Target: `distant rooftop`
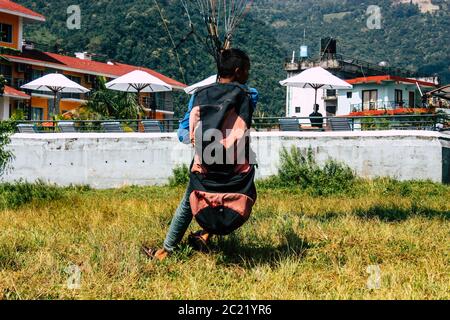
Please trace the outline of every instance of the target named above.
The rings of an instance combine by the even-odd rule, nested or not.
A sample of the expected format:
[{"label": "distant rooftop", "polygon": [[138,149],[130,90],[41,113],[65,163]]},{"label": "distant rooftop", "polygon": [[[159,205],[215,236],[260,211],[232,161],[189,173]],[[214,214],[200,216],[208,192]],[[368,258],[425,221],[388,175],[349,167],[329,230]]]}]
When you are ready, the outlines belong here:
[{"label": "distant rooftop", "polygon": [[346,80],[346,82],[347,82],[353,85],[359,84],[363,84],[372,83],[381,84],[384,82],[397,82],[409,84],[415,84],[417,83],[422,86],[427,87],[436,87],[438,86],[434,83],[428,82],[414,79],[395,76],[387,75],[384,75],[380,76],[375,76],[363,77]]},{"label": "distant rooftop", "polygon": [[6,0],[0,0],[0,12],[11,14],[22,17],[29,20],[36,21],[42,21],[42,22],[46,20],[44,16],[29,9],[12,1]]},{"label": "distant rooftop", "polygon": [[122,63],[114,62],[106,63],[95,61],[88,59],[82,59],[48,52],[44,52],[37,50],[25,50],[21,53],[15,54],[14,55],[6,54],[0,56],[11,62],[22,63],[56,69],[100,76],[105,76],[111,78],[116,78],[135,70],[141,70],[147,72],[172,86],[177,89],[182,89],[186,87],[186,85],[180,82],[166,76],[151,69]]},{"label": "distant rooftop", "polygon": [[9,86],[5,86],[4,92],[3,96],[6,97],[18,99],[23,99],[27,100],[32,98],[31,97],[23,92],[15,89]]}]

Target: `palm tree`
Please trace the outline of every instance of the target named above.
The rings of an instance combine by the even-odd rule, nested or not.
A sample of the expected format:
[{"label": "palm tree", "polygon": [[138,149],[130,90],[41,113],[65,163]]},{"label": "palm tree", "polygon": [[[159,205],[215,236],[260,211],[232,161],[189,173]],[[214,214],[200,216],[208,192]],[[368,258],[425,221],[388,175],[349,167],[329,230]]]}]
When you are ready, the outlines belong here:
[{"label": "palm tree", "polygon": [[98,89],[93,92],[86,106],[88,110],[97,114],[101,115],[101,117],[108,119],[138,119],[142,114],[141,108],[138,102],[135,94],[131,93],[110,91],[106,87],[106,79],[103,77],[98,77]]}]

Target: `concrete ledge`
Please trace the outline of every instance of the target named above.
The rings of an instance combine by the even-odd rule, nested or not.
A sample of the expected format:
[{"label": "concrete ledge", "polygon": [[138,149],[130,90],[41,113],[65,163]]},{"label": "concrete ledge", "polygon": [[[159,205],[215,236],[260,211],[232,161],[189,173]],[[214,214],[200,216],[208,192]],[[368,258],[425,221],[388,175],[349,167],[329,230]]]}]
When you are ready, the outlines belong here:
[{"label": "concrete ledge", "polygon": [[[15,156],[11,169],[1,180],[5,181],[25,180],[30,181],[41,180],[62,185],[89,185],[95,188],[113,188],[128,185],[159,185],[167,183],[173,169],[180,164],[190,164],[194,153],[191,147],[179,143],[176,134],[132,133],[117,134],[107,133],[89,133],[57,134],[17,134],[12,136],[10,147]],[[276,174],[279,163],[279,154],[282,148],[294,146],[302,150],[312,149],[320,164],[331,158],[346,163],[360,176],[370,178],[387,176],[402,180],[422,180],[426,179],[438,182],[450,183],[450,135],[435,132],[419,131],[375,131],[373,132],[329,132],[319,133],[297,132],[256,132],[252,134],[252,145],[258,157],[258,178],[264,178]]]},{"label": "concrete ledge", "polygon": [[[356,131],[350,132],[306,132],[302,131],[296,132],[282,132],[278,131],[264,132],[252,132],[252,137],[297,137],[301,138],[336,137],[419,137],[417,136],[424,137],[450,139],[448,136],[443,133],[431,131],[412,131],[393,130],[389,131],[368,131],[360,132]],[[177,133],[54,133],[32,134],[18,133],[12,136],[14,138],[18,138],[35,139],[39,140],[46,139],[50,140],[59,139],[90,138],[129,138],[127,139],[144,138],[154,139],[163,138],[177,138]]]}]

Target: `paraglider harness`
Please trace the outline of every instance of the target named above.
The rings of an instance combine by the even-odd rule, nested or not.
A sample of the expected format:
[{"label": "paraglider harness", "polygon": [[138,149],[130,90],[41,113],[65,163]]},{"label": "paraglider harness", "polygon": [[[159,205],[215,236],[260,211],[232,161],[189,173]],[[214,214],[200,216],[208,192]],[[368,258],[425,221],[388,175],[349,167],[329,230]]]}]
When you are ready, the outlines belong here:
[{"label": "paraglider harness", "polygon": [[[249,133],[252,121],[253,111],[248,90],[243,86],[236,83],[216,84],[199,89],[196,93],[194,105],[190,117],[190,136],[195,148],[195,156],[191,166],[190,175],[190,190],[193,190],[190,196],[190,203],[194,217],[198,223],[206,232],[216,235],[228,235],[242,226],[250,217],[257,198],[256,188],[254,183],[255,175],[254,157],[250,147]],[[223,136],[208,139],[208,132],[220,132]],[[214,157],[214,162],[207,157]]]}]

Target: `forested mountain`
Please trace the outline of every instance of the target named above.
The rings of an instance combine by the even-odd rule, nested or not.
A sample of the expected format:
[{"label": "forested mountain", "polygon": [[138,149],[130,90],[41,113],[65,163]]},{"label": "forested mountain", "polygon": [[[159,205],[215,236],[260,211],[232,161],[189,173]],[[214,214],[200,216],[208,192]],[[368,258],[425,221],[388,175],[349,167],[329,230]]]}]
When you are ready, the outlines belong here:
[{"label": "forested mountain", "polygon": [[[252,9],[236,35],[233,45],[248,51],[253,61],[251,85],[257,87],[261,94],[260,110],[272,115],[283,115],[285,101],[284,90],[277,83],[287,75],[283,70],[283,60],[304,43],[303,36],[306,30],[306,42],[312,54],[318,53],[320,37],[331,36],[337,38],[340,53],[374,63],[386,61],[392,66],[404,67],[425,74],[439,73],[444,82],[450,82],[450,15],[445,0],[437,0],[432,2],[441,5],[441,10],[434,13],[422,13],[417,5],[407,4],[394,5],[392,0],[359,1],[355,0],[255,0]],[[78,0],[81,10],[82,19],[81,30],[69,30],[66,25],[68,7],[74,3],[70,0],[16,0],[22,4],[45,15],[48,19],[45,24],[27,25],[25,32],[26,38],[54,48],[56,43],[65,53],[72,54],[76,51],[87,51],[128,63],[147,66],[182,81],[193,83],[215,73],[213,60],[207,53],[199,37],[190,36],[182,42],[190,30],[186,13],[178,0]],[[369,30],[367,26],[367,7],[374,4],[380,6],[382,17],[381,29]],[[178,51],[183,70],[180,70],[172,43],[163,23],[156,2],[160,6],[170,34],[175,44],[180,44]],[[181,96],[178,115],[186,108],[182,102],[187,98]],[[191,11],[199,29],[203,27],[198,17]]]}]

